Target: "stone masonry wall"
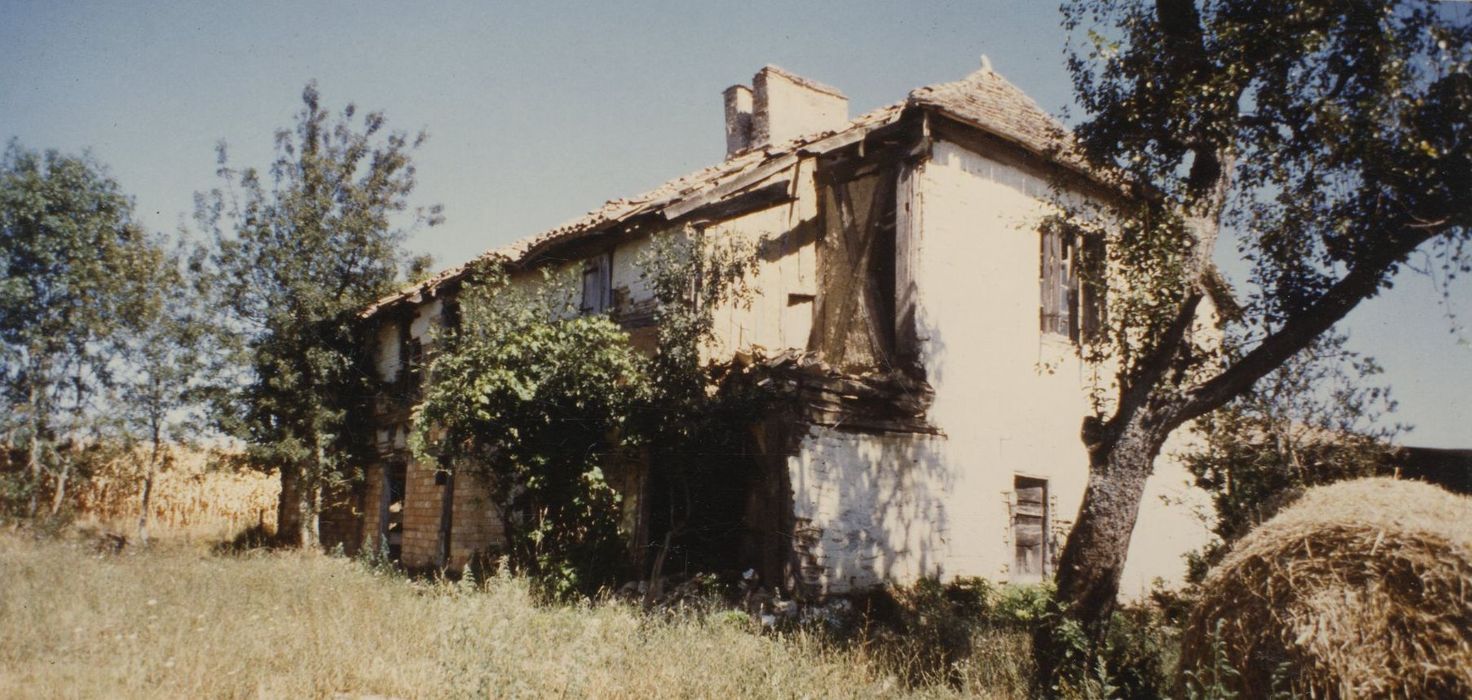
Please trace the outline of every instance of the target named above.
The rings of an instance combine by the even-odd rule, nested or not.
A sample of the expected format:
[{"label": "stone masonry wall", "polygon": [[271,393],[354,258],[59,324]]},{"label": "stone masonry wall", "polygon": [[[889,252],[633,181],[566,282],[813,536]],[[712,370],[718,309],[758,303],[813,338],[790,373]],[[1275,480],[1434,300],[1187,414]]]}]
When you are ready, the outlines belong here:
[{"label": "stone masonry wall", "polygon": [[455,491],[453,499],[451,547],[448,568],[459,571],[473,557],[491,550],[500,550],[504,542],[504,534],[501,521],[491,500],[488,487],[481,479],[465,474],[455,476]]},{"label": "stone masonry wall", "polygon": [[416,460],[409,463],[406,472],[406,492],[403,517],[404,531],[401,558],[402,563],[408,568],[425,568],[434,566],[438,540],[443,487],[435,485],[435,469]]}]

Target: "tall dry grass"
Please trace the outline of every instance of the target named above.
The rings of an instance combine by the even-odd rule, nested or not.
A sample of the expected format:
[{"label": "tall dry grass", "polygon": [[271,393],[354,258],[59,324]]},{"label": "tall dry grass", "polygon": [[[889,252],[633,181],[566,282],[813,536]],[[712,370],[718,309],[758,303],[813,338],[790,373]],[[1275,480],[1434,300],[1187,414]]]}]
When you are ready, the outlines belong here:
[{"label": "tall dry grass", "polygon": [[[169,449],[154,477],[149,510],[151,533],[169,538],[206,539],[224,537],[254,524],[275,530],[280,481],[276,472],[266,473],[241,464],[237,456],[219,451],[186,449],[178,446]],[[119,452],[96,466],[90,479],[77,485],[71,496],[71,505],[80,521],[128,535],[136,530],[141,509],[146,460],[141,452]]]},{"label": "tall dry grass", "polygon": [[[0,697],[363,697],[815,697],[892,697],[1005,696],[1023,693],[989,666],[960,669],[961,686],[905,687],[884,657],[862,646],[840,646],[808,633],[765,634],[738,613],[651,615],[618,602],[556,607],[536,604],[523,580],[497,577],[481,585],[414,582],[341,558],[298,552],[254,553],[235,557],[215,555],[202,546],[163,542],[145,550],[99,555],[86,540],[44,541],[0,532]],[[1005,649],[1025,644],[1025,637],[978,638],[984,649],[970,663],[1016,663]]]}]

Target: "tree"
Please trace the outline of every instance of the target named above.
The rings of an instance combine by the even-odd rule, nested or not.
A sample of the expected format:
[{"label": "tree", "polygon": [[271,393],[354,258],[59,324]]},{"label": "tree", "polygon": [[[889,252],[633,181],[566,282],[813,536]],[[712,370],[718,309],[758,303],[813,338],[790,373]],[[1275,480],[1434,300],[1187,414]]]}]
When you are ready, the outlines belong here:
[{"label": "tree", "polygon": [[430,367],[424,401],[416,413],[411,445],[416,455],[447,470],[467,470],[486,478],[508,539],[510,563],[559,595],[592,592],[625,567],[619,501],[604,471],[646,460],[653,475],[671,490],[669,530],[654,566],[650,597],[656,596],[661,563],[674,538],[690,520],[700,481],[718,472],[718,458],[751,418],[716,381],[720,370],[708,361],[716,307],[745,298],[744,278],[755,260],[753,247],[728,240],[720,241],[689,230],[657,235],[637,263],[653,297],[658,344],[651,355],[641,354],[614,320],[603,314],[581,315],[572,279],[548,273],[513,284],[500,268],[483,269],[458,297],[457,323],[443,331]]},{"label": "tree", "polygon": [[1196,485],[1212,495],[1215,517],[1213,530],[1220,540],[1193,562],[1193,579],[1205,574],[1204,567],[1220,560],[1229,545],[1272,516],[1309,487],[1341,480],[1374,475],[1384,471],[1391,441],[1403,428],[1380,424],[1381,417],[1395,409],[1387,388],[1370,383],[1382,371],[1373,359],[1345,350],[1346,336],[1331,330],[1223,407],[1200,418],[1195,425],[1202,444],[1183,455],[1185,465],[1195,478]]},{"label": "tree", "polygon": [[253,168],[231,169],[223,143],[218,150],[220,187],[196,197],[196,221],[212,240],[207,262],[208,290],[223,313],[219,329],[236,372],[217,395],[217,419],[224,431],[245,441],[252,460],[282,470],[281,538],[309,546],[317,544],[322,490],[350,478],[355,459],[369,442],[347,418],[348,409],[368,399],[370,375],[354,334],[356,312],[395,288],[407,266],[402,243],[414,225],[435,225],[442,220],[438,206],[410,211],[408,201],[416,181],[410,155],[427,137],[387,131],[384,115],[372,111],[361,118],[351,103],[335,119],[323,108],[314,82],[302,91],[303,106],[292,129],[276,132],[276,157],[264,175]]},{"label": "tree", "polygon": [[634,438],[628,428],[628,418],[648,390],[645,363],[618,325],[604,314],[580,315],[571,279],[545,274],[534,288],[511,284],[503,270],[485,269],[458,296],[458,324],[441,334],[424,399],[415,416],[411,445],[417,456],[446,470],[463,470],[480,475],[489,486],[505,533],[511,566],[539,581],[557,597],[590,592],[611,581],[622,558],[619,502],[604,472],[628,461]]},{"label": "tree", "polygon": [[157,473],[171,461],[174,447],[189,443],[204,427],[203,404],[199,397],[212,354],[206,315],[194,290],[183,247],[168,252],[159,240],[144,270],[147,280],[142,297],[122,334],[115,340],[120,360],[115,405],[124,445],[130,457],[142,456],[138,540],[147,545],[153,485]]},{"label": "tree", "polygon": [[756,248],[748,240],[687,229],[656,236],[636,262],[655,303],[656,349],[648,363],[649,399],[633,422],[648,448],[651,476],[649,508],[660,505],[664,534],[650,571],[646,602],[659,597],[663,568],[672,548],[684,547],[698,556],[702,551],[729,552],[731,525],[732,508],[746,505],[732,503],[730,484],[751,468],[746,453],[750,451],[749,429],[752,416],[773,398],[768,391],[737,380],[726,362],[715,362],[716,310],[749,303],[752,291],[748,283],[756,268]]},{"label": "tree", "polygon": [[87,446],[93,446],[105,415],[97,409],[112,380],[113,339],[135,315],[148,292],[148,270],[159,250],[132,218],[132,203],[102,166],[89,156],[69,156],[50,149],[40,154],[11,141],[0,164],[0,286],[0,373],[7,410],[2,420],[6,447],[24,452],[25,473],[11,495],[25,501],[27,516],[35,516],[48,476],[51,487],[51,514],[57,513],[64,504],[68,479],[74,476]]},{"label": "tree", "polygon": [[[1065,28],[1086,38],[1070,50],[1068,65],[1085,118],[1077,129],[1078,148],[1090,164],[1119,183],[1128,197],[1110,212],[1105,234],[1111,287],[1109,323],[1092,351],[1118,362],[1114,390],[1080,431],[1090,460],[1090,476],[1078,517],[1061,555],[1056,587],[1065,624],[1039,632],[1040,679],[1056,671],[1064,630],[1070,625],[1095,646],[1107,629],[1146,478],[1167,437],[1180,426],[1223,406],[1312,343],[1359,304],[1386,288],[1414,251],[1427,250],[1450,275],[1472,267],[1465,250],[1472,213],[1472,81],[1472,28],[1463,11],[1433,2],[1203,0],[1080,0],[1065,7]],[[1212,256],[1222,235],[1235,236],[1252,269],[1254,291],[1244,303],[1240,355],[1222,356],[1197,321],[1213,280]]]}]

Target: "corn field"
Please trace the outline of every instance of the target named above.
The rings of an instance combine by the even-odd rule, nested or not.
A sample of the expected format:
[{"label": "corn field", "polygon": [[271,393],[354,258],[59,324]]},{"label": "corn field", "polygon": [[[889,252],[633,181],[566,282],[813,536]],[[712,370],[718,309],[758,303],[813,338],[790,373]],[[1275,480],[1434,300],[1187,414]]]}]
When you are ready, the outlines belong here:
[{"label": "corn field", "polygon": [[[275,530],[280,478],[274,471],[267,473],[247,468],[228,455],[217,452],[173,448],[154,477],[150,506],[150,526],[157,529],[199,531],[236,531],[256,524]],[[125,454],[100,464],[90,480],[78,485],[71,503],[80,517],[121,526],[136,522],[139,515],[147,460],[140,454]]]}]

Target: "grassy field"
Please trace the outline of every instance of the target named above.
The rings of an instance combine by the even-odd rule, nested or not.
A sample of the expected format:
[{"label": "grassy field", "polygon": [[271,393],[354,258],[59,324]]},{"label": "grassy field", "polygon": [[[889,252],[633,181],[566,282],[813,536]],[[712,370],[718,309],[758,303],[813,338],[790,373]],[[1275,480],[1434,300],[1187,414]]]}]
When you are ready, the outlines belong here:
[{"label": "grassy field", "polygon": [[972,640],[973,653],[931,677],[904,684],[897,674],[909,670],[904,645],[840,644],[800,631],[779,634],[763,632],[741,614],[649,614],[616,602],[557,607],[535,603],[523,581],[498,577],[477,585],[410,581],[343,558],[300,552],[217,554],[199,543],[160,542],[148,549],[98,554],[93,541],[76,536],[44,540],[8,531],[0,534],[0,697],[751,697],[881,697],[1016,696],[1024,692],[1018,658],[1025,657],[1025,634],[996,634]]}]

